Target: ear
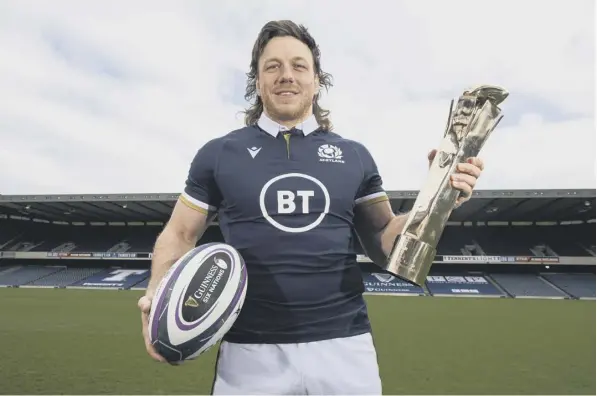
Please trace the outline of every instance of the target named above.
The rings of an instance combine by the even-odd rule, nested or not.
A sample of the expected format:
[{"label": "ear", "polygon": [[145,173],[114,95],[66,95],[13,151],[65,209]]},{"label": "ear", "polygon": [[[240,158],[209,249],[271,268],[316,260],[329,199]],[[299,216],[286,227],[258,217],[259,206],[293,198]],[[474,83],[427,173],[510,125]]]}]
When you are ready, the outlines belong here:
[{"label": "ear", "polygon": [[259,96],[260,96],[259,81],[260,80],[256,79],[256,84],[255,82],[256,88],[256,95]]}]

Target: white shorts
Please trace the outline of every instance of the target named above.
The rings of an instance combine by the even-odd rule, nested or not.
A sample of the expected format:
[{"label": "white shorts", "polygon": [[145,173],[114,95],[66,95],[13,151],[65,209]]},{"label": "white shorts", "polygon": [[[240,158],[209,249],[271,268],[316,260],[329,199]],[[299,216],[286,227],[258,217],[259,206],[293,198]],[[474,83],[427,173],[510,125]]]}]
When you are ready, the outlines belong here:
[{"label": "white shorts", "polygon": [[317,395],[351,394],[368,395],[382,395],[382,389],[376,353],[371,334],[367,333],[358,336],[313,342],[294,344],[241,344],[222,342],[218,354],[216,365],[216,374],[212,394],[217,395],[244,394]]}]

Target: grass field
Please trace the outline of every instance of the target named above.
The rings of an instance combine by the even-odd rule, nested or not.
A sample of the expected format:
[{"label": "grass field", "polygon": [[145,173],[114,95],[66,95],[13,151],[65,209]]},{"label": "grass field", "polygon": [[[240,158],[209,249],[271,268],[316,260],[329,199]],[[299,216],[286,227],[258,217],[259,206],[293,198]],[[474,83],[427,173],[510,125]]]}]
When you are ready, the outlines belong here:
[{"label": "grass field", "polygon": [[[595,394],[595,324],[595,301],[578,301],[403,297],[368,297],[370,312],[374,327],[385,394]],[[139,314],[135,304],[141,291],[64,290],[50,289],[0,289],[0,393],[8,394],[205,394],[209,392],[214,369],[215,349],[198,360],[176,367],[152,362],[145,354],[141,336]]]}]

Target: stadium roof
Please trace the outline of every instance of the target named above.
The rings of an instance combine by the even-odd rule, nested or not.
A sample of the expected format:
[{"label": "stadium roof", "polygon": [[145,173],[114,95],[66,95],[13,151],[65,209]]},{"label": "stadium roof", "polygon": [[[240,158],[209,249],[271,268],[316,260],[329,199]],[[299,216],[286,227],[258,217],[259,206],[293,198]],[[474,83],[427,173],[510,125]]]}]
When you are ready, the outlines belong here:
[{"label": "stadium roof", "polygon": [[[167,220],[179,195],[174,193],[143,193],[139,194],[84,194],[62,195],[0,195],[0,215],[33,218],[51,221],[76,222],[163,222]],[[595,203],[596,191],[592,189],[580,189],[576,190],[477,190],[470,202],[453,212],[449,220],[455,222],[522,221],[542,222],[547,221],[587,221],[595,219]],[[389,194],[394,212],[404,212],[411,209],[417,195],[417,191],[390,191]]]}]

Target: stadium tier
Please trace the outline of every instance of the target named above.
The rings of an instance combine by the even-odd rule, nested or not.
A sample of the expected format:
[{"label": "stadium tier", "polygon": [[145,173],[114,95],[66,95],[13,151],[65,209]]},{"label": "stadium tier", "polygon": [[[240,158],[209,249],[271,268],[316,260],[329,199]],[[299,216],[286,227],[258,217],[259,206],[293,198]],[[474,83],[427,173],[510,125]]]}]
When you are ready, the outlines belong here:
[{"label": "stadium tier", "polygon": [[[368,260],[357,243],[356,249],[363,272],[364,289],[367,293],[397,295],[513,297],[595,299],[595,190],[530,190],[526,191],[476,191],[470,203],[453,212],[438,246],[436,260],[423,288],[402,281],[382,271]],[[0,287],[29,287],[143,289],[147,285],[152,248],[179,195],[173,194],[124,194],[118,195],[16,196],[0,196]],[[390,193],[392,207],[397,213],[408,211],[414,203],[416,192],[400,191]],[[224,241],[216,220],[198,243]]]},{"label": "stadium tier", "polygon": [[[442,256],[530,256],[537,257],[550,256],[595,257],[595,227],[591,224],[556,226],[447,226],[438,246],[438,254]],[[9,220],[2,223],[5,232],[0,237],[0,249],[5,252],[31,252],[72,253],[95,252],[120,253],[150,253],[162,226],[67,226],[28,223],[26,227],[18,221]],[[211,225],[203,236],[199,243],[224,241],[217,225]],[[364,253],[357,244],[357,253]]]}]

